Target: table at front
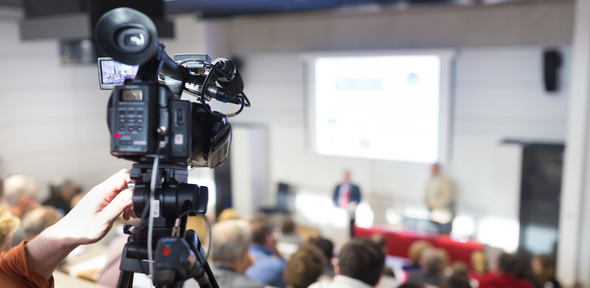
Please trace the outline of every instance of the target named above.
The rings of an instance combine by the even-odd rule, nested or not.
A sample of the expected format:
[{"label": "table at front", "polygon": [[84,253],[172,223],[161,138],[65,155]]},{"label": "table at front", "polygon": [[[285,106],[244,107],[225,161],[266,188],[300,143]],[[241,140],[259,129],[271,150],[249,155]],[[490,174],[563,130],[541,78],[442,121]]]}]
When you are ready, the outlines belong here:
[{"label": "table at front", "polygon": [[457,261],[461,261],[469,265],[471,255],[474,251],[483,250],[484,244],[473,241],[463,242],[457,241],[446,235],[437,235],[423,234],[409,231],[399,232],[395,232],[381,227],[375,226],[368,229],[354,226],[355,237],[366,238],[370,237],[371,234],[376,233],[382,234],[386,237],[389,248],[388,254],[392,256],[408,258],[407,252],[410,245],[414,242],[420,240],[425,240],[429,242],[435,247],[442,248],[446,250],[449,255],[451,263]]}]

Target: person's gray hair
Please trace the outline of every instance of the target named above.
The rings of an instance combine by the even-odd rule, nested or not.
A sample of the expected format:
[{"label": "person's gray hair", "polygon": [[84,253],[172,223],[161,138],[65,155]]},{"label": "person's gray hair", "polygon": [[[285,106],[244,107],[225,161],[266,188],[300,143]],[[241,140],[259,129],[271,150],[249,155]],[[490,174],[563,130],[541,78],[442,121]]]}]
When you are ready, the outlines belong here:
[{"label": "person's gray hair", "polygon": [[444,270],[446,268],[447,262],[448,257],[445,251],[439,248],[429,247],[424,250],[421,257],[421,263],[422,271],[429,274],[441,274]]},{"label": "person's gray hair", "polygon": [[12,175],[7,177],[4,181],[4,202],[8,205],[12,207],[17,206],[23,197],[27,196],[32,198],[36,198],[37,194],[37,186],[33,178],[23,175]]},{"label": "person's gray hair", "polygon": [[212,239],[210,257],[213,262],[217,262],[234,263],[240,260],[240,257],[243,255],[244,251],[248,249],[251,243],[251,234],[248,221],[243,220],[228,220],[215,224],[212,230]]}]

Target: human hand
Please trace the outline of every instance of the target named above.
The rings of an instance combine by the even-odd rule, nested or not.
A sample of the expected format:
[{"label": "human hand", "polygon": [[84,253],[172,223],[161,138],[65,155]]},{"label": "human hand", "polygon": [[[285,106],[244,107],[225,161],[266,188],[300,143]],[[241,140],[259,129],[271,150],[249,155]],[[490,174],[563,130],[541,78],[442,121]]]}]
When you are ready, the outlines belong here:
[{"label": "human hand", "polygon": [[75,245],[90,244],[96,242],[104,237],[111,228],[115,219],[122,213],[125,220],[135,216],[131,210],[132,196],[133,191],[127,188],[127,184],[130,180],[129,170],[123,169],[89,191],[69,213],[60,221],[49,228],[70,241],[70,245]]}]

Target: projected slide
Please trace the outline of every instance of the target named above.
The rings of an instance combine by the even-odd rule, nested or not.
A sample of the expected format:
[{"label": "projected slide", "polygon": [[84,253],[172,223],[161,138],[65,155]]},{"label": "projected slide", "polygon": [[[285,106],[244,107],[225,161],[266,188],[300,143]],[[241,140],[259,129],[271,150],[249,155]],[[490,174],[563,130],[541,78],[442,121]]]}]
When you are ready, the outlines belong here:
[{"label": "projected slide", "polygon": [[315,59],[315,152],[326,155],[371,158],[428,163],[438,162],[440,70],[441,61],[437,55],[424,55],[422,56],[382,56],[360,57],[321,57]]}]

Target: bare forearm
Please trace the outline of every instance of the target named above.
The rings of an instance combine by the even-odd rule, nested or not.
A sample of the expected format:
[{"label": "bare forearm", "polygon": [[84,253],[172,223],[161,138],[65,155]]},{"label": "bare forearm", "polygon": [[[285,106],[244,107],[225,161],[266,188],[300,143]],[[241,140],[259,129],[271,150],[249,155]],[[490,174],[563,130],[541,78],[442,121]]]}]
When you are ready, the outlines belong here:
[{"label": "bare forearm", "polygon": [[65,238],[59,235],[58,230],[53,227],[49,227],[25,246],[25,252],[27,265],[27,269],[35,272],[47,279],[49,279],[56,268],[66,257],[77,246],[72,239]]}]

